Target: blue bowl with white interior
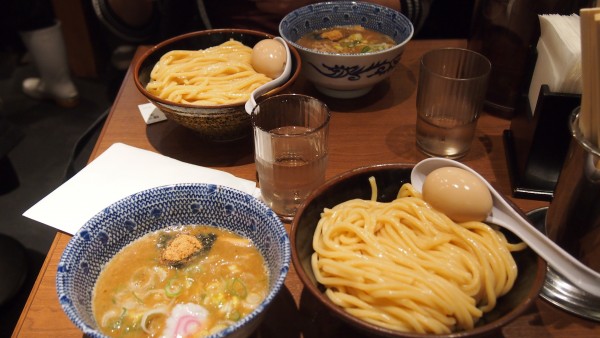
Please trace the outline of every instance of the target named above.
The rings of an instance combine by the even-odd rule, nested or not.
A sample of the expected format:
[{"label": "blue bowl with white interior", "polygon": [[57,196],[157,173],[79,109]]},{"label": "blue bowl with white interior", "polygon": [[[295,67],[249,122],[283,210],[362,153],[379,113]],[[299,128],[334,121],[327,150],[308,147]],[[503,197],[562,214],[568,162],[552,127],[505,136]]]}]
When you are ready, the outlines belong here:
[{"label": "blue bowl with white interior", "polygon": [[284,226],[276,214],[262,202],[250,195],[234,189],[218,185],[210,184],[191,183],[158,187],[136,193],[109,206],[89,220],[70,240],[59,262],[56,281],[59,302],[70,320],[89,337],[105,337],[99,330],[92,313],[92,293],[96,280],[104,265],[126,245],[150,232],[174,225],[201,224],[229,230],[252,240],[263,256],[270,275],[268,294],[260,305],[252,312],[235,323],[210,337],[245,337],[254,332],[264,318],[265,312],[283,286],[290,265],[290,242]]},{"label": "blue bowl with white interior", "polygon": [[[391,75],[398,64],[407,42],[413,37],[414,28],[410,20],[401,13],[393,9],[373,3],[350,1],[333,1],[307,5],[288,13],[281,21],[279,25],[279,33],[286,41],[298,50],[303,64],[301,71],[308,80],[312,82],[319,91],[326,95],[337,98],[355,98],[366,94],[378,83],[386,79]],[[297,42],[301,37],[316,30],[338,26],[347,26],[349,25],[360,25],[364,27],[390,36],[396,44],[392,48],[378,52],[357,54],[346,54],[321,52],[300,46]]]}]

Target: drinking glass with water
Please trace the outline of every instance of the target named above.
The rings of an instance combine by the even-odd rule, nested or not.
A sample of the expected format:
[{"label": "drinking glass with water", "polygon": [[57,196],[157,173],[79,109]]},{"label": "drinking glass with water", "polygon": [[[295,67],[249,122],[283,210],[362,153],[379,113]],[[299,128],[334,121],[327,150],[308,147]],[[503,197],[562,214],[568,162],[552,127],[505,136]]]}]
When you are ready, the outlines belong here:
[{"label": "drinking glass with water", "polygon": [[252,121],[254,133],[255,153],[255,160],[262,199],[270,207],[285,221],[291,221],[298,207],[308,196],[312,191],[324,182],[328,156],[328,127],[330,116],[330,111],[326,105],[313,97],[295,94],[285,94],[272,97],[260,102],[252,112]]},{"label": "drinking glass with water", "polygon": [[417,92],[417,107],[416,140],[418,148],[427,155],[451,158],[458,158],[464,156],[468,152],[475,134],[477,120],[483,105],[491,66],[490,60],[480,54],[466,49],[454,48],[443,48],[428,52],[421,59],[419,80]]}]

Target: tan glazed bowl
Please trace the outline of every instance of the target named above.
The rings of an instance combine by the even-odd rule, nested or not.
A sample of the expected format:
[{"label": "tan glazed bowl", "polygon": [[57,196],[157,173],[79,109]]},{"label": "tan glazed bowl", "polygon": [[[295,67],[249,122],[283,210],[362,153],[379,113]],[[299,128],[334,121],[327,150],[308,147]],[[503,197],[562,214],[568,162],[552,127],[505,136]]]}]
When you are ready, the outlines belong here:
[{"label": "tan glazed bowl", "polygon": [[[144,96],[164,113],[168,119],[197,132],[201,138],[211,141],[231,141],[243,138],[251,133],[250,116],[244,109],[245,102],[234,104],[215,106],[202,106],[169,102],[154,95],[145,89],[150,79],[150,73],[154,66],[163,55],[172,50],[198,50],[218,45],[231,39],[239,41],[252,48],[259,40],[274,38],[270,34],[256,31],[239,29],[216,29],[193,32],[171,38],[156,45],[142,55],[137,61],[134,68],[134,81],[138,89]],[[295,48],[289,46],[292,57],[292,70],[289,79],[282,85],[263,95],[266,97],[281,93],[289,89],[299,75],[301,64],[299,55]]]}]

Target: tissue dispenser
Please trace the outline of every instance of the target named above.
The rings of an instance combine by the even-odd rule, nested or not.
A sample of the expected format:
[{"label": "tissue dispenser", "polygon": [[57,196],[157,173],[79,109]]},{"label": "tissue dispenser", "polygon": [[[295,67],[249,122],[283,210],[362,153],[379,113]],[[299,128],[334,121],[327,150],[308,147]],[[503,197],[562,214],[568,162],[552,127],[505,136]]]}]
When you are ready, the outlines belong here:
[{"label": "tissue dispenser", "polygon": [[569,146],[571,137],[568,126],[569,117],[573,110],[580,105],[581,95],[551,92],[547,85],[542,85],[535,109],[532,113],[527,97],[523,98],[517,106],[516,113],[511,122],[510,129],[504,131],[505,152],[512,189],[513,197],[550,201]]}]

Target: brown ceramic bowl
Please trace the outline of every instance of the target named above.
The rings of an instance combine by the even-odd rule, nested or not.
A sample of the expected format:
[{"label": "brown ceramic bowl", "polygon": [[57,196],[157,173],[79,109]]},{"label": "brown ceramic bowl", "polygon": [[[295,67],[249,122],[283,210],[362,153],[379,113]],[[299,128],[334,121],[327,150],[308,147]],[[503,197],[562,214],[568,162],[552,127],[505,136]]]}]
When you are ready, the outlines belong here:
[{"label": "brown ceramic bowl", "polygon": [[[134,70],[134,81],[139,91],[165,114],[167,118],[183,126],[195,131],[204,139],[212,141],[230,141],[240,139],[250,134],[251,130],[250,116],[246,112],[244,108],[245,102],[234,104],[214,106],[203,106],[175,103],[156,97],[145,89],[150,77],[150,73],[157,61],[166,53],[172,50],[198,50],[218,45],[231,39],[235,39],[250,47],[254,46],[258,41],[275,37],[270,34],[256,31],[239,29],[216,29],[193,32],[174,37],[158,44],[147,51],[137,60]],[[301,66],[300,57],[296,49],[290,46],[292,58],[292,72],[288,81],[263,96],[268,97],[282,92],[289,88],[299,75]]]},{"label": "brown ceramic bowl", "polygon": [[352,316],[330,301],[324,293],[324,288],[315,279],[310,262],[313,252],[312,239],[317,223],[324,208],[331,208],[340,203],[354,198],[369,199],[372,191],[367,178],[374,175],[378,188],[378,201],[390,201],[395,198],[401,185],[410,181],[411,164],[383,164],[354,169],[331,179],[311,194],[298,211],[291,226],[292,261],[296,271],[305,287],[323,307],[323,313],[331,313],[352,327],[360,329],[364,334],[389,337],[475,337],[490,336],[520,315],[535,301],[544,282],[546,267],[546,263],[530,249],[512,254],[518,264],[519,274],[514,286],[510,292],[499,298],[495,309],[483,316],[474,329],[446,335],[429,335],[396,331],[377,326]]}]

